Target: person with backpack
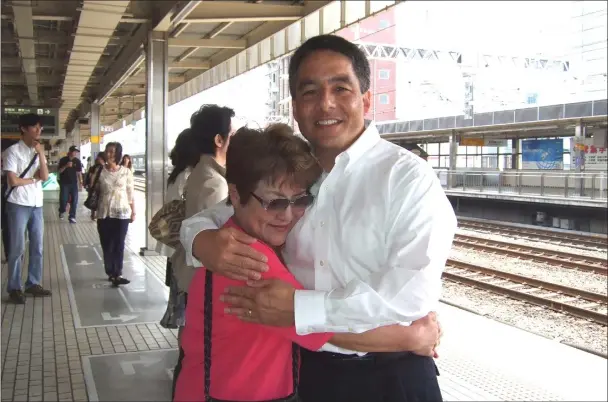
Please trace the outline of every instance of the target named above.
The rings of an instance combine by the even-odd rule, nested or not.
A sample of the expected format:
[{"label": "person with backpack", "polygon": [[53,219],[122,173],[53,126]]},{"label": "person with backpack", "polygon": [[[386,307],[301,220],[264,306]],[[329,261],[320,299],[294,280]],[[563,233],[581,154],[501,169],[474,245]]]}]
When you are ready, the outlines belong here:
[{"label": "person with backpack", "polygon": [[[41,286],[43,265],[43,238],[44,232],[43,209],[43,196],[42,183],[48,179],[49,173],[43,146],[40,141],[41,131],[40,116],[33,114],[25,114],[20,117],[19,125],[21,132],[21,140],[7,149],[4,156],[3,169],[6,173],[8,186],[7,193],[3,195],[3,219],[7,224],[4,230],[8,230],[9,243],[8,260],[8,274],[7,289],[10,301],[17,304],[24,304],[26,294],[33,296],[50,296],[51,292]],[[25,233],[27,229],[29,240],[29,259],[28,274],[24,294],[21,283],[21,272],[25,247]]]}]

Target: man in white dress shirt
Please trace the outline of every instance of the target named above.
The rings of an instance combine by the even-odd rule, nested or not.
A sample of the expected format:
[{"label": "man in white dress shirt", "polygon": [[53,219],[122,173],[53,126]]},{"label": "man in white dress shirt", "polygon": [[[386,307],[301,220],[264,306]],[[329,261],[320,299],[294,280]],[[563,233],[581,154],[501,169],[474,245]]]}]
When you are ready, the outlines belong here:
[{"label": "man in white dress shirt", "polygon": [[[373,123],[366,126],[364,116],[371,104],[369,64],[364,54],[353,44],[338,36],[322,35],[308,40],[293,55],[289,69],[289,80],[295,118],[303,135],[311,144],[325,172],[321,179],[310,191],[317,199],[288,236],[283,252],[284,260],[292,273],[308,290],[294,290],[291,286],[276,280],[249,281],[249,287],[230,288],[222,298],[232,307],[227,311],[243,319],[275,326],[295,326],[299,334],[326,332],[362,332],[382,326],[396,324],[408,325],[436,310],[441,290],[441,277],[457,225],[454,212],[432,168],[423,160],[406,150],[382,139]],[[404,352],[363,354],[326,345],[318,352],[303,351],[299,391],[303,401],[322,402],[441,400],[433,357]],[[225,205],[218,205],[182,222],[182,242],[188,254],[197,257],[208,270],[237,279],[258,279],[265,268],[263,257],[244,245],[255,240],[229,229],[216,230],[232,215],[232,209]]]}]

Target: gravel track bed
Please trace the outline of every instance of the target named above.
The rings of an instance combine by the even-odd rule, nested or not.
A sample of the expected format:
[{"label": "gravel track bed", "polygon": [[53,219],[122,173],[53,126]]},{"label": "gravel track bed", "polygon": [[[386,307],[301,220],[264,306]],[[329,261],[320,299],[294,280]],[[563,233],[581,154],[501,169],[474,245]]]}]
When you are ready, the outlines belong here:
[{"label": "gravel track bed", "polygon": [[606,354],[608,349],[606,340],[608,336],[608,327],[561,313],[550,309],[532,305],[483,290],[445,280],[443,280],[443,298],[458,305],[475,310],[488,317],[502,321],[520,328],[537,333],[558,341],[562,341],[581,346]]},{"label": "gravel track bed", "polygon": [[469,249],[454,247],[451,253],[450,258],[457,260],[525,276],[562,285],[603,294],[608,294],[608,277],[596,273],[576,271],[572,269],[554,266],[538,262],[526,260],[519,260],[510,256],[493,255],[480,251]]},{"label": "gravel track bed", "polygon": [[603,251],[601,250],[585,249],[552,243],[549,239],[545,242],[540,240],[536,241],[508,236],[509,235],[497,234],[492,232],[467,229],[463,229],[459,228],[457,233],[460,234],[472,236],[493,240],[538,247],[550,250],[560,251],[572,253],[580,255],[586,255],[601,258],[608,258],[608,248]]}]

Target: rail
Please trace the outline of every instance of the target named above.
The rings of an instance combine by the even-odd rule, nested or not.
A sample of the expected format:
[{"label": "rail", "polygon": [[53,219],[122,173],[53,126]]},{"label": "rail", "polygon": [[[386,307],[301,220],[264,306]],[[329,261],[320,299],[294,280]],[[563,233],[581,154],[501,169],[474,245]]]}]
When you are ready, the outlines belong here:
[{"label": "rail", "polygon": [[600,258],[591,256],[575,254],[566,252],[501,241],[487,239],[479,237],[457,234],[455,237],[453,244],[459,247],[468,248],[503,255],[508,255],[520,258],[583,271],[592,272],[602,275],[608,276],[608,263],[605,258]]},{"label": "rail", "polygon": [[436,172],[442,185],[446,190],[488,193],[495,193],[532,196],[587,199],[596,200],[608,200],[608,174],[604,171],[580,173],[559,171],[543,173],[520,171],[477,171],[443,170],[437,169]]},{"label": "rail", "polygon": [[608,247],[608,237],[597,235],[592,236],[572,233],[555,232],[544,228],[528,228],[516,227],[496,222],[487,222],[471,221],[461,217],[457,220],[460,228],[482,232],[486,232],[509,236],[515,238],[548,243],[576,248],[606,251]]},{"label": "rail", "polygon": [[608,318],[606,314],[606,305],[608,301],[606,295],[599,294],[531,278],[456,260],[449,259],[446,264],[446,270],[443,274],[443,278],[451,281],[465,284],[540,306],[546,307],[605,325],[608,325]]}]

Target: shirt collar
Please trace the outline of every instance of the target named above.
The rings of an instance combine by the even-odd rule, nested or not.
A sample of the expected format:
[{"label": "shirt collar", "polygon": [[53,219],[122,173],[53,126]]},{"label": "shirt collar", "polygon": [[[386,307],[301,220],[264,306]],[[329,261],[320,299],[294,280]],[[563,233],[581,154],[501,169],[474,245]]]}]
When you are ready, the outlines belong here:
[{"label": "shirt collar", "polygon": [[346,158],[347,162],[345,168],[346,169],[353,164],[368,151],[376,145],[376,144],[381,138],[374,121],[366,121],[366,129],[348,149],[340,154],[336,158],[336,165],[340,159]]},{"label": "shirt collar", "polygon": [[21,147],[26,150],[30,151],[33,149],[29,147],[23,140],[24,139],[20,139],[19,142],[20,147]]}]

